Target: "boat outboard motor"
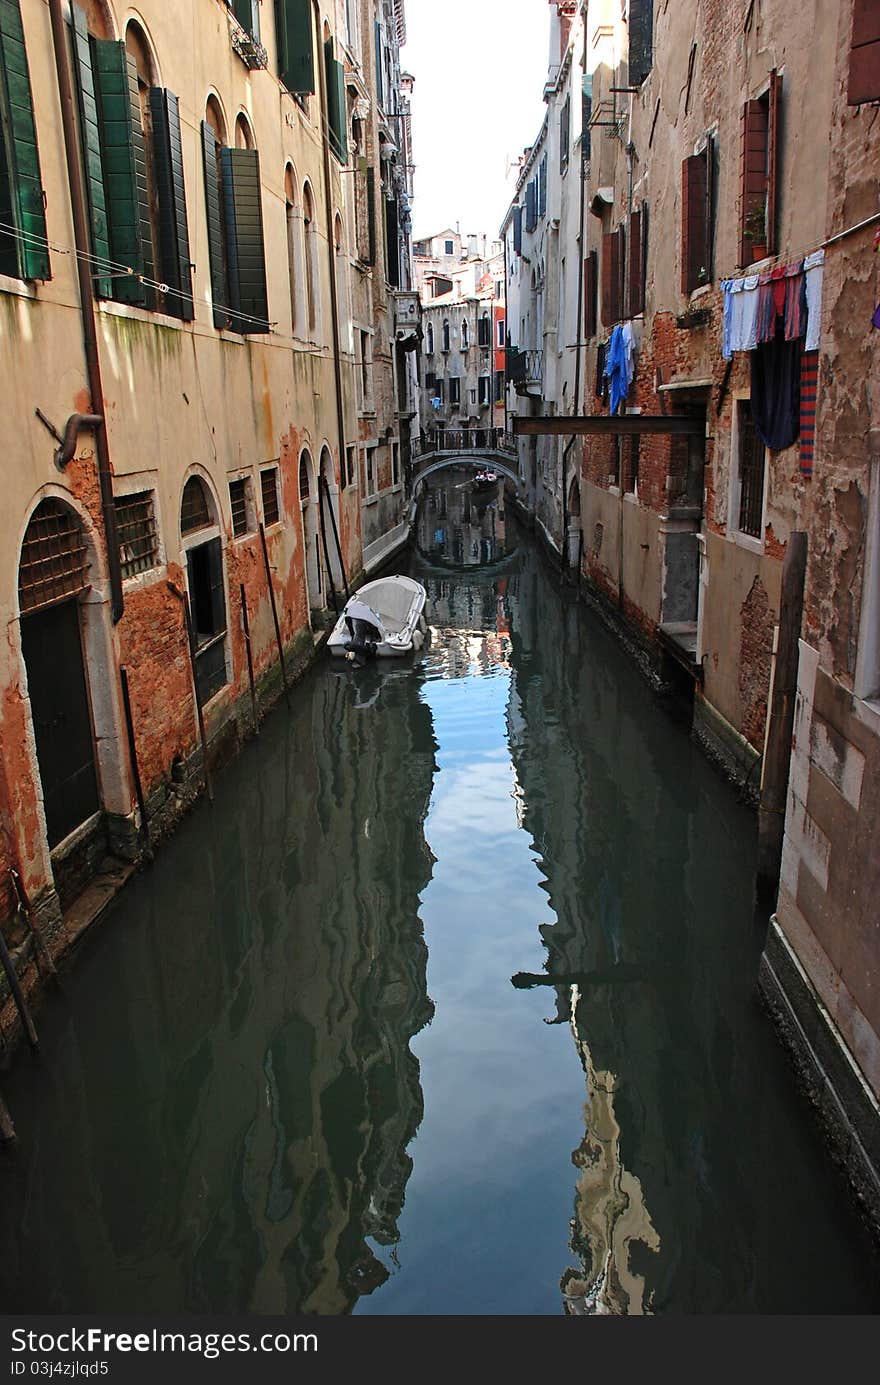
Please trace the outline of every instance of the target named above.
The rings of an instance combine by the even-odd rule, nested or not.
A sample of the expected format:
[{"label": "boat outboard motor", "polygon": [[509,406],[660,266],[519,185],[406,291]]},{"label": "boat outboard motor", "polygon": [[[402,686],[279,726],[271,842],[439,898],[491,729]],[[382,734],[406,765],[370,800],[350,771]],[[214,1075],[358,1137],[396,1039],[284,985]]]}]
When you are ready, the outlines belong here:
[{"label": "boat outboard motor", "polygon": [[368,660],[376,656],[377,647],[384,635],[378,616],[374,611],[363,603],[352,600],[348,603],[345,613],[345,622],[349,636],[349,640],[346,657],[358,667],[363,667]]}]

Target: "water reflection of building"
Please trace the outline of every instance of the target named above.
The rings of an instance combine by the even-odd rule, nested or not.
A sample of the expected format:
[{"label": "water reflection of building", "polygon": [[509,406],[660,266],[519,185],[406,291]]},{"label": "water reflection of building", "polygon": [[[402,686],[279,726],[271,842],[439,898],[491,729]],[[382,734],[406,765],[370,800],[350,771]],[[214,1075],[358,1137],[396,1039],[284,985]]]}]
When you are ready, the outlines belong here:
[{"label": "water reflection of building", "polygon": [[644,692],[625,671],[620,653],[582,610],[558,597],[530,552],[509,584],[513,656],[508,718],[509,743],[521,790],[523,826],[536,844],[555,921],[539,928],[547,956],[541,974],[519,976],[516,984],[547,986],[559,1023],[571,1024],[587,1083],[586,1137],[578,1152],[573,1244],[581,1268],[564,1276],[573,1311],[635,1312],[674,1294],[720,1311],[739,1294],[746,1303],[755,1291],[756,1210],[755,1191],[736,1152],[729,1111],[755,1107],[754,1073],[745,1055],[758,1050],[749,1024],[749,999],[757,957],[749,932],[748,875],[742,864],[740,808],[716,792],[673,727],[645,711]]},{"label": "water reflection of building", "polygon": [[[214,805],[193,815],[169,844],[169,869],[137,881],[127,894],[125,929],[106,932],[99,950],[70,980],[67,1013],[58,1016],[51,1068],[11,1074],[22,1157],[6,1169],[0,1211],[0,1297],[9,1310],[345,1313],[389,1273],[370,1244],[394,1244],[412,1162],[407,1151],[422,1118],[423,1100],[411,1039],[433,1014],[426,988],[427,952],[417,911],[432,865],[422,830],[435,769],[430,710],[418,697],[418,682],[366,669],[361,679],[322,670],[294,692],[292,711],[266,722],[258,742],[225,773]],[[65,1158],[30,1129],[64,1131]]]},{"label": "water reflection of building", "polygon": [[507,539],[504,497],[500,483],[495,490],[481,493],[473,491],[469,473],[456,470],[444,474],[446,483],[438,488],[426,488],[420,505],[417,532],[418,547],[423,555],[462,567],[484,566],[497,562],[506,553]]}]

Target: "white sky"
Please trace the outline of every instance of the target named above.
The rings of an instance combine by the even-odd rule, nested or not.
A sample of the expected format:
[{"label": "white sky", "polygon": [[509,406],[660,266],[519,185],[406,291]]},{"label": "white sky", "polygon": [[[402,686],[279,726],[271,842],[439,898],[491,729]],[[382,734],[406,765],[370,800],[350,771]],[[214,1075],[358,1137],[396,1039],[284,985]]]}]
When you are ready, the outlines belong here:
[{"label": "white sky", "polygon": [[461,234],[484,233],[495,239],[512,196],[513,186],[505,180],[506,164],[537,138],[546,109],[542,97],[548,62],[550,13],[547,0],[429,0],[406,0],[407,44],[401,51],[402,65],[415,79],[412,103],[415,168],[413,238],[427,237],[459,221]]}]

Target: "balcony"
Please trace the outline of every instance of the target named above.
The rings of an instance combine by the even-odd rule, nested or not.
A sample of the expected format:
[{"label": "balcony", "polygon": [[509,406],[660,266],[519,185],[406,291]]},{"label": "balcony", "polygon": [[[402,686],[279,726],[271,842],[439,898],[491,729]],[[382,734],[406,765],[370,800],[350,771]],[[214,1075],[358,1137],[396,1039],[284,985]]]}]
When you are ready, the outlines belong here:
[{"label": "balcony", "polygon": [[515,347],[508,347],[506,353],[506,372],[508,382],[514,385],[517,393],[521,395],[540,395],[543,387],[544,355],[543,350],[521,350]]},{"label": "balcony", "polygon": [[420,334],[421,315],[418,291],[396,290],[393,294],[395,335],[398,343],[412,342],[414,347]]}]

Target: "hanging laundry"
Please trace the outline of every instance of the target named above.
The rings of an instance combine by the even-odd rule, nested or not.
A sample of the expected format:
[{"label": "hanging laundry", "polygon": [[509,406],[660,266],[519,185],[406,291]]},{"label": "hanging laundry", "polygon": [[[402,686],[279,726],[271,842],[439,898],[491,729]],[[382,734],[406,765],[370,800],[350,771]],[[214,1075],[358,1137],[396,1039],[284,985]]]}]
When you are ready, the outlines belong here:
[{"label": "hanging laundry", "polygon": [[606,399],[608,391],[607,378],[605,372],[605,368],[607,353],[607,347],[605,343],[600,343],[597,348],[595,393],[597,398]]},{"label": "hanging laundry", "polygon": [[732,323],[733,315],[732,280],[724,280],[721,284],[723,297],[722,334],[722,357],[726,360],[731,360],[733,352],[732,345]]},{"label": "hanging laundry", "polygon": [[817,350],[819,346],[821,323],[821,305],[824,261],[825,253],[822,248],[805,257],[804,263],[806,304],[807,308],[807,323],[804,347],[806,351]]},{"label": "hanging laundry", "polygon": [[743,283],[742,297],[743,305],[741,313],[741,342],[739,350],[753,350],[757,345],[757,321],[759,297],[758,290],[760,277],[756,274],[744,278]]},{"label": "hanging laundry", "polygon": [[807,325],[807,308],[805,282],[805,276],[803,270],[803,261],[798,261],[786,266],[786,287],[784,320],[786,340],[791,340],[805,336]]},{"label": "hanging laundry", "polygon": [[759,275],[757,330],[757,342],[764,342],[772,339],[775,334],[775,326],[776,316],[770,272]]},{"label": "hanging laundry", "polygon": [[627,323],[613,329],[609,343],[605,367],[605,374],[608,378],[610,389],[610,411],[612,415],[617,414],[628,393],[633,373],[632,357],[633,351],[633,341],[631,324]]},{"label": "hanging laundry", "polygon": [[800,378],[800,470],[803,476],[812,476],[814,451],[818,370],[818,351],[804,351],[802,356]]},{"label": "hanging laundry", "polygon": [[751,409],[757,430],[767,446],[772,450],[780,450],[788,447],[798,438],[800,423],[800,374],[803,343],[801,338],[787,342],[782,329],[778,329],[773,341],[759,344],[751,354]]},{"label": "hanging laundry", "polygon": [[880,329],[880,304],[878,304],[872,317],[872,324],[875,328]]}]

